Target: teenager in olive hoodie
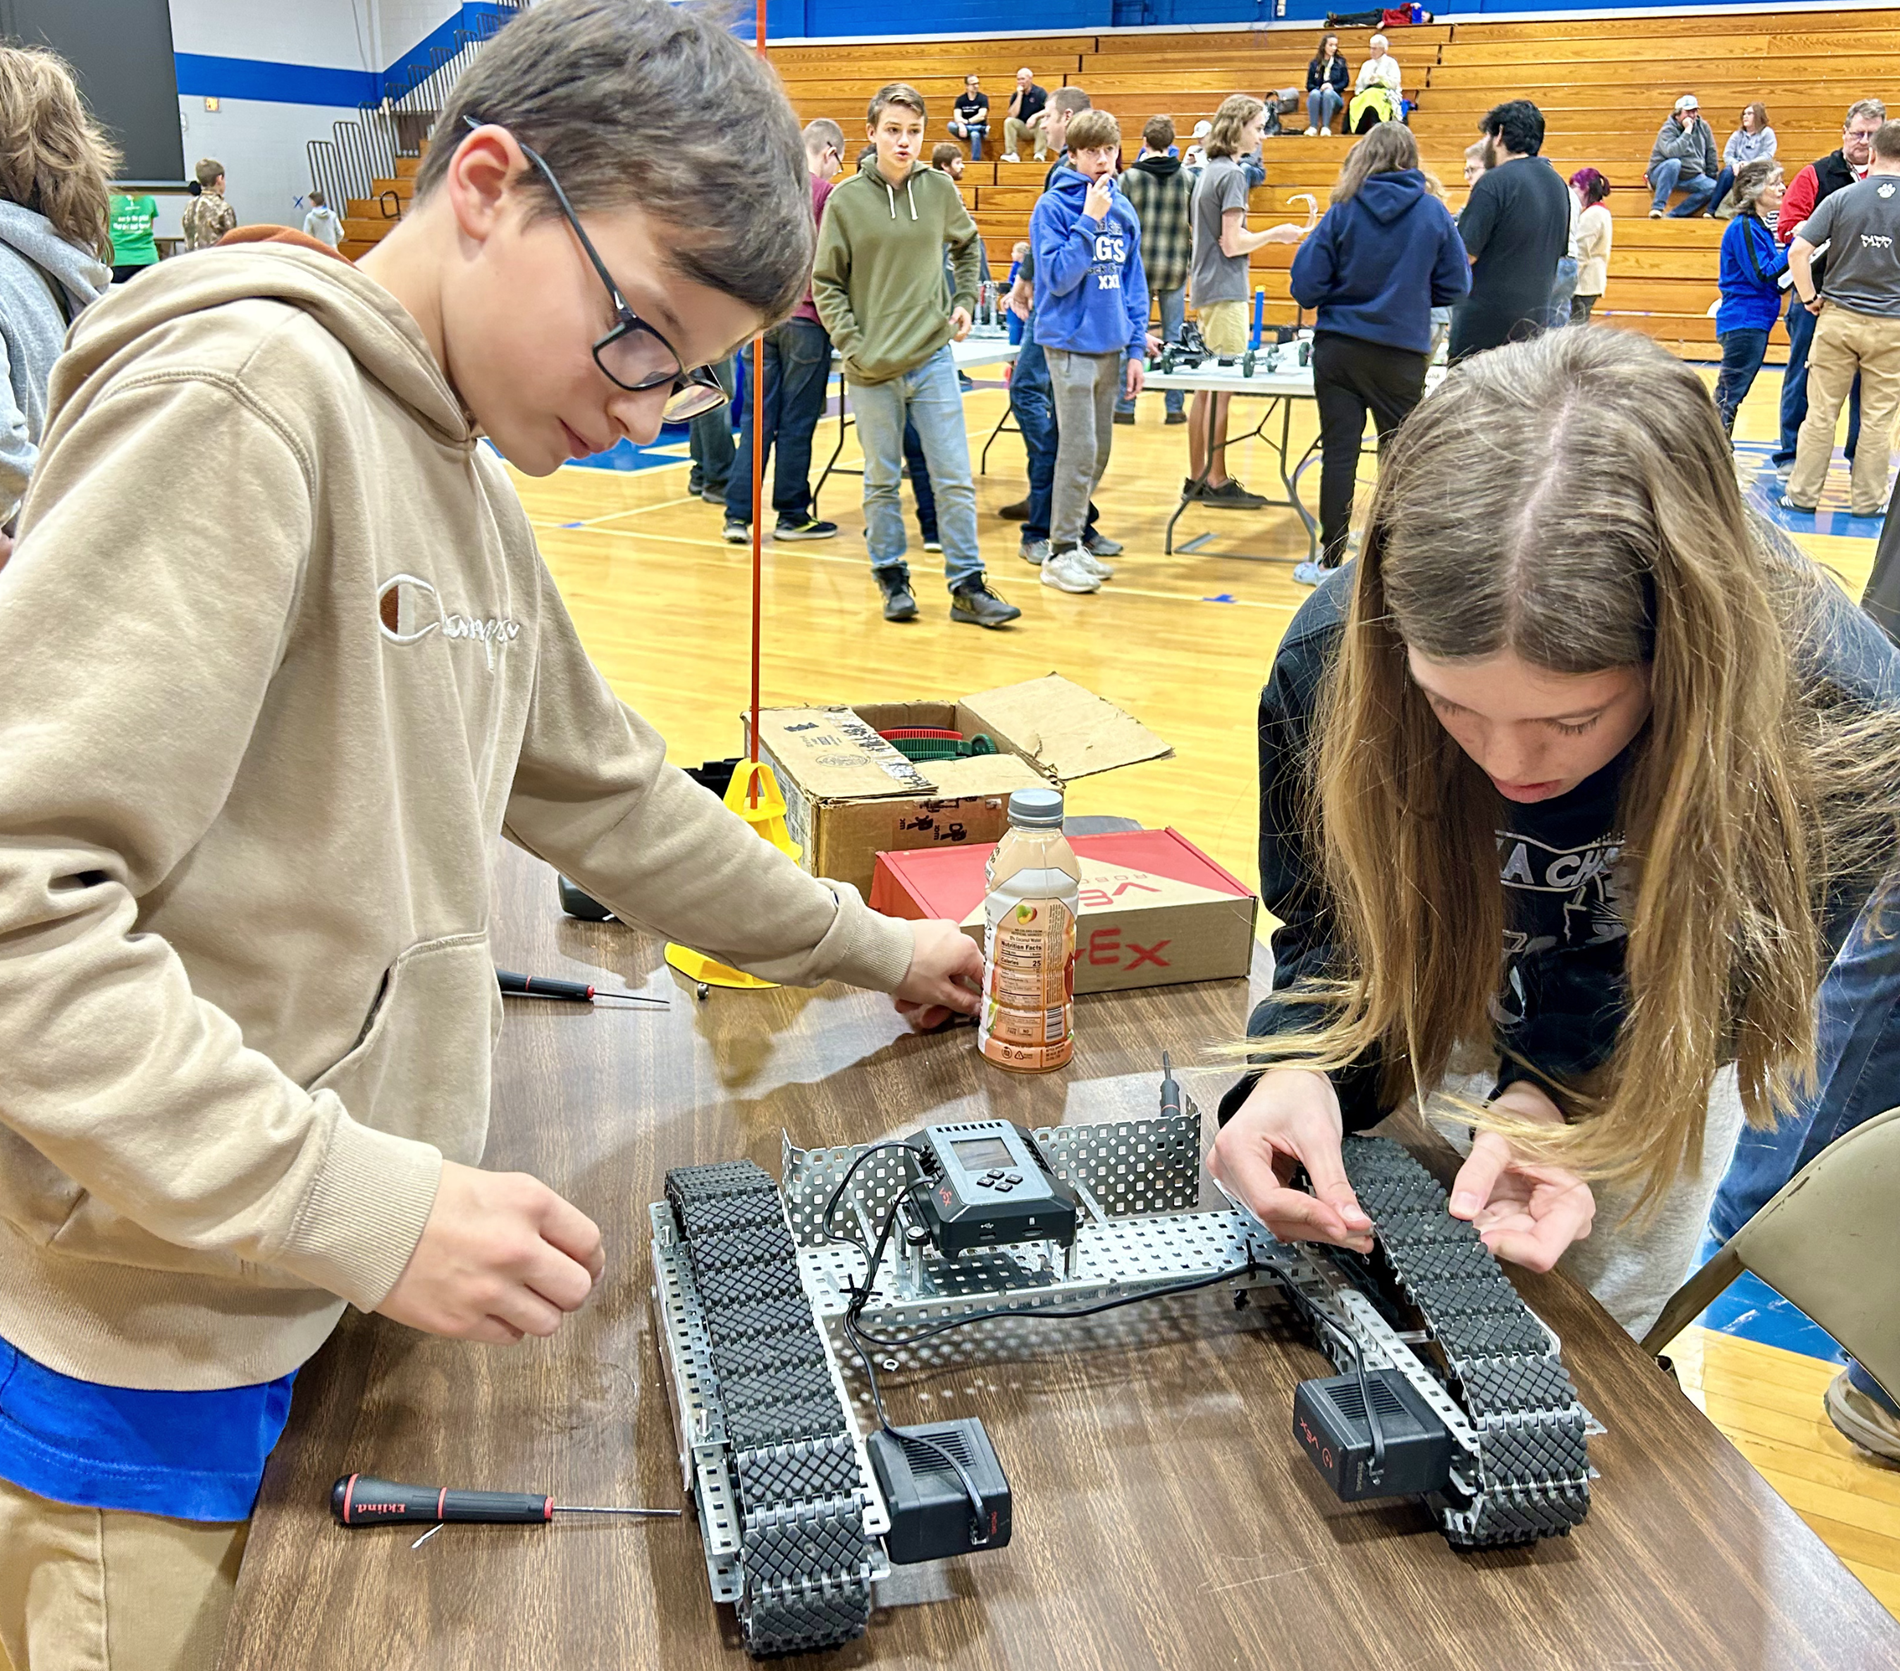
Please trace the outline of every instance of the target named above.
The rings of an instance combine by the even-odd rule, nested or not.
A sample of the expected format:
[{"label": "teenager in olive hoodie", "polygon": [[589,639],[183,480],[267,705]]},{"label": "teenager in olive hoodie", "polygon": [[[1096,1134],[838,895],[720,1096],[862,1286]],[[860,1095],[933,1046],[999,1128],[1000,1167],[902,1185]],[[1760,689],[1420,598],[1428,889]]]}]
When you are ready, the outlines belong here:
[{"label": "teenager in olive hoodie", "polygon": [[[604,1271],[599,1232],[582,1211],[533,1178],[481,1172],[499,994],[487,932],[497,836],[553,862],[622,915],[778,981],[843,980],[944,1007],[974,1008],[949,985],[981,960],[950,924],[916,927],[874,915],[849,887],[809,877],[665,761],[663,743],[589,664],[503,467],[477,433],[532,475],[623,435],[644,442],[699,385],[680,369],[717,359],[797,302],[813,239],[802,146],[783,93],[719,26],[650,0],[548,0],[498,36],[451,97],[405,220],[360,268],[291,232],[174,261],[82,313],[58,368],[15,557],[0,574],[0,1210],[0,1651],[17,1666],[67,1663],[76,1643],[111,1641],[114,1671],[212,1664],[251,1499],[288,1405],[288,1378],[326,1338],[347,1302],[432,1332],[494,1343],[553,1333]],[[676,140],[690,151],[634,197],[616,143],[638,153]],[[572,194],[570,220],[527,145]],[[703,219],[708,177],[731,212]]]},{"label": "teenager in olive hoodie", "polygon": [[[989,589],[978,544],[973,482],[961,396],[951,344],[969,335],[980,275],[977,230],[948,175],[917,166],[925,132],[925,101],[912,87],[894,83],[880,90],[868,106],[867,133],[874,146],[853,178],[835,187],[827,200],[812,277],[812,298],[843,364],[864,459],[864,508],[871,565],[887,621],[909,621],[917,614],[908,571],[900,488],[906,423],[916,426],[935,493],[953,621],[998,628],[1022,613]],[[944,304],[943,264],[946,247],[953,263],[953,294],[948,311]]]}]

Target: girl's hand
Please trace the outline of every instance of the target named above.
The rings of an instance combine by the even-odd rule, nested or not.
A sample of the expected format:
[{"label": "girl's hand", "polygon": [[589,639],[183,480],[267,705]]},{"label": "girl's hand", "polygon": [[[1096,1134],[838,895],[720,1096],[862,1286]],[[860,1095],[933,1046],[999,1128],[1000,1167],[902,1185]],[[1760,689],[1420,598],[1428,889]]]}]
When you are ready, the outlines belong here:
[{"label": "girl's hand", "polygon": [[[1496,1258],[1539,1271],[1550,1271],[1573,1242],[1589,1237],[1596,1205],[1588,1184],[1573,1172],[1521,1159],[1499,1133],[1479,1133],[1469,1156],[1454,1181],[1450,1202],[1451,1215],[1472,1222]],[[1563,1116],[1547,1095],[1533,1084],[1518,1081],[1495,1099],[1493,1104],[1522,1119],[1559,1124]]]},{"label": "girl's hand", "polygon": [[[1282,1240],[1322,1241],[1368,1253],[1372,1247],[1371,1222],[1359,1204],[1343,1169],[1341,1116],[1336,1092],[1326,1075],[1299,1068],[1279,1068],[1266,1071],[1240,1110],[1220,1130],[1209,1158],[1210,1170]],[[1298,1166],[1304,1166],[1313,1185],[1313,1194],[1287,1186]]]}]

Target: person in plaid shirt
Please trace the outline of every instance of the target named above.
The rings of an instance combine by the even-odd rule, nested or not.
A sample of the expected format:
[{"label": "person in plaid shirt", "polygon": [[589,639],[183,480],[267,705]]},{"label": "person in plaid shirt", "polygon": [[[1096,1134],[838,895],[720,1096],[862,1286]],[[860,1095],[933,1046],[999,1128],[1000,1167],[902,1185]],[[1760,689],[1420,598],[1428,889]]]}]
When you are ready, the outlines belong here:
[{"label": "person in plaid shirt", "polygon": [[[1193,184],[1178,158],[1169,154],[1176,137],[1172,119],[1164,115],[1151,118],[1144,126],[1142,152],[1121,178],[1120,186],[1141,222],[1140,252],[1148,287],[1160,310],[1161,341],[1178,343],[1184,318],[1185,296],[1191,253],[1189,210]],[[1185,423],[1184,394],[1177,389],[1165,392],[1167,424]],[[1115,423],[1134,423],[1134,400],[1125,395],[1116,405]]]}]

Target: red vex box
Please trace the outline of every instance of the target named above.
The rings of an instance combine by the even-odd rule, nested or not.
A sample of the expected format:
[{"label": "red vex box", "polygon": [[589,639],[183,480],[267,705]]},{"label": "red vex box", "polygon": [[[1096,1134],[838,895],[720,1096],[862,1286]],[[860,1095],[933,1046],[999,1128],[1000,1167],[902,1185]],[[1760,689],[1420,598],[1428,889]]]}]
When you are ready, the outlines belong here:
[{"label": "red vex box", "polygon": [[[1246,976],[1250,968],[1258,901],[1252,892],[1173,829],[1076,836],[1070,839],[1082,867],[1075,990],[1083,993]],[[905,919],[945,918],[958,922],[980,945],[983,935],[984,867],[994,844],[878,853],[869,901],[876,910]]]}]

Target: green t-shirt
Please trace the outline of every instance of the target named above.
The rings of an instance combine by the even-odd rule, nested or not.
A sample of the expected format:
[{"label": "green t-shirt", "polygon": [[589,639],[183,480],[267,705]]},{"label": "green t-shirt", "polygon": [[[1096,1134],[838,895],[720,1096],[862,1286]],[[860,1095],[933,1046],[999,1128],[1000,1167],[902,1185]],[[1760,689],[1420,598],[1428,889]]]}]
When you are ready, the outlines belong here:
[{"label": "green t-shirt", "polygon": [[118,266],[142,266],[155,263],[159,257],[152,230],[159,211],[155,199],[151,195],[129,196],[115,195],[110,198],[110,234],[113,247],[113,265]]}]

